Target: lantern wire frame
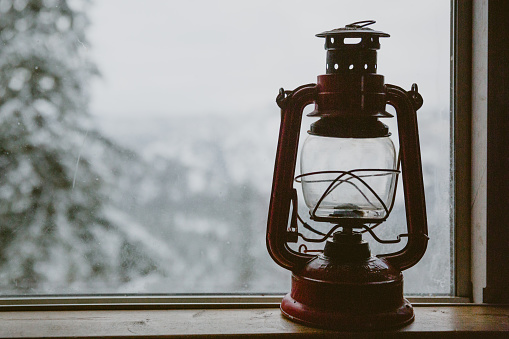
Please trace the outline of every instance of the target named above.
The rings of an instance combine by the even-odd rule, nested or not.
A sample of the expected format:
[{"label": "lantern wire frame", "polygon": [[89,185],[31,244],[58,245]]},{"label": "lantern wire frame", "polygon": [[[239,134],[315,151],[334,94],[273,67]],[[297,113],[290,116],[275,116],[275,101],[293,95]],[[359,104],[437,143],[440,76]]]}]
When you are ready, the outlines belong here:
[{"label": "lantern wire frame", "polygon": [[[396,239],[386,240],[380,239],[373,230],[385,221],[391,212],[394,206],[396,194],[393,194],[389,207],[387,206],[373,188],[368,185],[362,178],[367,177],[391,175],[395,175],[394,189],[397,188],[401,164],[400,155],[398,151],[397,167],[395,170],[389,169],[356,169],[348,171],[323,171],[307,173],[302,174],[295,177],[295,182],[302,183],[301,178],[314,175],[337,173],[339,174],[331,183],[321,196],[314,208],[310,213],[311,219],[319,219],[316,215],[316,211],[323,200],[334,190],[342,184],[347,183],[355,187],[364,198],[372,205],[368,198],[355,183],[349,180],[356,179],[369,190],[382,205],[386,213],[382,221],[373,224],[369,226],[362,223],[355,225],[364,229],[359,233],[368,233],[372,236],[374,240],[382,244],[392,244],[399,243],[403,237],[408,237],[408,234],[399,234]],[[295,203],[293,207],[294,212],[292,218],[298,220],[304,228],[323,237],[319,238],[310,238],[297,231],[298,235],[302,240],[313,243],[318,243],[323,242],[332,237],[333,233],[340,227],[345,227],[345,224],[337,224],[330,229],[326,234],[316,229],[303,220],[297,211],[296,199],[293,199]],[[300,253],[319,252],[323,252],[323,250],[309,250],[305,244],[301,244],[298,249]],[[387,173],[361,175],[357,175],[353,172],[375,172],[373,171],[382,172],[389,172]],[[331,180],[315,180],[312,182],[325,182]],[[296,231],[297,229],[297,224],[292,222]],[[347,175],[350,175],[347,179],[342,179]],[[347,219],[352,221],[352,218]]]}]

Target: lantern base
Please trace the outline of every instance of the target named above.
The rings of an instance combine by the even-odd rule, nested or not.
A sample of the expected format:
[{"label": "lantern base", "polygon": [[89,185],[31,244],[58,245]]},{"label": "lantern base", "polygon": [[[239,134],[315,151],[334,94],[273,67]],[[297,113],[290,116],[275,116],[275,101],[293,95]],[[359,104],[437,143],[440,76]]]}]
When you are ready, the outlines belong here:
[{"label": "lantern base", "polygon": [[368,313],[362,314],[343,311],[338,311],[307,306],[293,299],[290,293],[283,298],[281,305],[281,310],[283,315],[292,321],[308,326],[334,330],[351,331],[367,331],[401,327],[411,323],[414,319],[414,315],[413,308],[407,299],[403,299],[403,305],[393,310],[376,313]]},{"label": "lantern base", "polygon": [[396,268],[384,259],[371,256],[368,243],[364,242],[360,233],[351,232],[336,232],[332,240],[326,243],[323,254],[318,255],[292,274],[292,288],[290,293],[284,297],[281,306],[282,313],[290,319],[307,325],[336,330],[371,330],[402,326],[412,321],[414,317],[413,309],[409,302],[403,298],[403,276],[400,270]]}]

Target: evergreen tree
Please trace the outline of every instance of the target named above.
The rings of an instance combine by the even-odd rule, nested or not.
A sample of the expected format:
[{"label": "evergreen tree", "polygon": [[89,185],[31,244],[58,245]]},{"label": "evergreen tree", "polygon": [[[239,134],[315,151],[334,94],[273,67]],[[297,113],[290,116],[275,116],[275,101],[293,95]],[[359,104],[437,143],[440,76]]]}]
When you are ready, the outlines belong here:
[{"label": "evergreen tree", "polygon": [[111,287],[130,280],[134,276],[147,274],[156,268],[154,263],[136,244],[137,240],[113,221],[107,207],[108,180],[115,175],[115,169],[102,159],[114,151],[112,145],[95,130],[87,109],[89,80],[98,73],[88,57],[87,42],[85,34],[88,23],[86,15],[88,1],[48,0],[1,0],[0,5],[0,288],[4,290],[47,292],[58,292],[61,287],[90,289],[105,282]]}]

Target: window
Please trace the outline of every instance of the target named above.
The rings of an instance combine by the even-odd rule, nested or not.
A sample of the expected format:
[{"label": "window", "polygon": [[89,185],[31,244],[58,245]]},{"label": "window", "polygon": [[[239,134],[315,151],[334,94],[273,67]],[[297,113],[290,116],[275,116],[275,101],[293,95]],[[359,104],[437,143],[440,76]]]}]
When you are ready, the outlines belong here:
[{"label": "window", "polygon": [[[2,246],[0,257],[2,294],[121,293],[279,293],[289,290],[289,273],[273,264],[265,249],[265,228],[279,118],[274,101],[278,87],[293,88],[312,81],[326,70],[322,41],[313,34],[358,20],[376,18],[376,28],[392,34],[381,42],[378,73],[386,75],[386,82],[407,88],[416,81],[426,101],[419,115],[431,243],[423,261],[405,273],[407,294],[453,295],[449,161],[449,4],[442,1],[419,3],[399,2],[397,8],[408,15],[393,17],[394,8],[378,2],[344,4],[332,0],[309,3],[257,1],[250,3],[227,1],[216,3],[192,1],[178,3],[163,1],[138,2],[114,1],[93,3],[45,1],[41,2],[2,0],[0,6],[3,21],[0,33],[4,46],[0,51],[1,66],[5,69],[0,90],[3,133]],[[404,227],[404,212],[400,200],[380,237],[392,237]],[[383,246],[373,250],[387,252]],[[390,130],[397,131],[393,121]]]}]

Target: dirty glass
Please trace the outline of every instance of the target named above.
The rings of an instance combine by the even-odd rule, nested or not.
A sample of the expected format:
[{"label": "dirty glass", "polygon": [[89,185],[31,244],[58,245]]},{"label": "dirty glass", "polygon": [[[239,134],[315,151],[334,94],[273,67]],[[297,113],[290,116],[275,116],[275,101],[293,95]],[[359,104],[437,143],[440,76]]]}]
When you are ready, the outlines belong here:
[{"label": "dirty glass", "polygon": [[[265,231],[279,121],[275,97],[280,87],[288,89],[316,81],[316,76],[325,73],[325,53],[322,40],[313,35],[360,20],[376,19],[374,28],[392,35],[383,41],[378,55],[378,71],[388,82],[408,89],[416,81],[426,102],[418,113],[430,236],[429,248],[421,263],[405,272],[405,291],[410,294],[450,294],[452,286],[450,205],[449,72],[449,5],[447,1],[212,1],[151,1],[0,0],[0,287],[3,295],[81,293],[277,293],[289,291],[290,273],[274,264],[265,248]],[[399,188],[394,209],[388,222],[379,228],[379,237],[390,238],[405,231],[403,196]],[[376,254],[403,247],[371,245]],[[395,121],[386,121],[396,135]],[[304,119],[303,136],[311,121]],[[308,214],[302,204],[300,214]]]}]

